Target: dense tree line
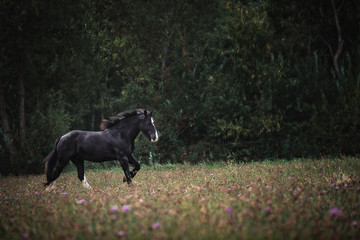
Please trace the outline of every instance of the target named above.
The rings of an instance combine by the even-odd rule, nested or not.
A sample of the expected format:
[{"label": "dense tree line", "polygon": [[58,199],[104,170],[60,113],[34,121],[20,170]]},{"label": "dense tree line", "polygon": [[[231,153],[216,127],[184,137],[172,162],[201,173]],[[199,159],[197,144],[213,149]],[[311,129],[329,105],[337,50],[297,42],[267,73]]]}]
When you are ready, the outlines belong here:
[{"label": "dense tree line", "polygon": [[354,155],[359,153],[360,139],[360,3],[355,0],[288,1],[284,0],[242,1],[209,0],[180,1],[158,0],[154,1],[126,0],[76,1],[60,0],[1,0],[0,15],[1,20],[0,53],[0,124],[0,169],[2,173],[42,172],[42,160],[52,147],[56,138],[73,129],[97,130],[102,118],[113,115],[121,111],[142,107],[153,110],[161,138],[157,145],[151,145],[140,137],[137,141],[137,156],[142,163],[156,161],[161,163],[170,162],[225,161],[229,160],[246,161],[267,158],[285,158],[344,154]]}]

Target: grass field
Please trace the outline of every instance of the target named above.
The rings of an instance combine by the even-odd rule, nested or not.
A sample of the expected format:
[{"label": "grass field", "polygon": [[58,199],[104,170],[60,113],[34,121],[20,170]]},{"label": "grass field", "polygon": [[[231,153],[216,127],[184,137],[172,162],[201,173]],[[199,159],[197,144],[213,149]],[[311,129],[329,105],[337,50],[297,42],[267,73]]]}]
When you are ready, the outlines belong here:
[{"label": "grass field", "polygon": [[354,158],[335,159],[280,161],[243,164],[214,164],[150,166],[143,167],[134,180],[133,186],[129,187],[122,183],[123,172],[118,168],[107,170],[92,170],[85,171],[92,190],[84,189],[73,170],[61,175],[52,191],[46,192],[42,186],[45,176],[0,177],[0,239],[360,239],[360,159]]}]

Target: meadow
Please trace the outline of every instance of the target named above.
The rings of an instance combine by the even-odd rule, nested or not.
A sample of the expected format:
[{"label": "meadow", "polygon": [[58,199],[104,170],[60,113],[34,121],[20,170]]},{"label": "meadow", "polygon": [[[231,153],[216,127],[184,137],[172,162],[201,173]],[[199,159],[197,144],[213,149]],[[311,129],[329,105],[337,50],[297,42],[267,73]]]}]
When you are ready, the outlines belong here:
[{"label": "meadow", "polygon": [[143,166],[130,187],[122,183],[123,172],[120,168],[85,170],[86,176],[93,190],[85,189],[77,178],[75,170],[63,173],[58,180],[54,189],[47,193],[42,185],[46,177],[42,175],[0,177],[0,239],[360,239],[360,159],[346,157],[332,159],[298,159],[290,161],[268,161],[256,163],[236,163],[165,165]]}]

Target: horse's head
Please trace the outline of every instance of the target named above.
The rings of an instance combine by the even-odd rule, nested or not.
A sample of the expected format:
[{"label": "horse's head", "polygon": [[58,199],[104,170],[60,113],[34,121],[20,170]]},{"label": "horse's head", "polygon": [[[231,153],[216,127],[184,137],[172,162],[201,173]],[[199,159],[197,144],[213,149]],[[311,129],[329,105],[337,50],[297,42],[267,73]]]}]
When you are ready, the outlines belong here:
[{"label": "horse's head", "polygon": [[140,128],[143,134],[153,142],[157,142],[158,140],[158,134],[156,129],[154,120],[152,116],[152,112],[148,111],[149,110],[144,110],[144,114],[141,114],[139,118],[140,118]]}]

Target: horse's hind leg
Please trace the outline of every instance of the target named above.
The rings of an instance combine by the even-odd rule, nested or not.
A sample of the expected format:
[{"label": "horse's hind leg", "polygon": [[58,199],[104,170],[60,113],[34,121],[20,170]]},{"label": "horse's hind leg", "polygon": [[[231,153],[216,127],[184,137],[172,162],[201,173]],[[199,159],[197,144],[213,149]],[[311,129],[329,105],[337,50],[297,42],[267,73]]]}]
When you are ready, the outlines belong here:
[{"label": "horse's hind leg", "polygon": [[84,187],[88,189],[92,189],[92,188],[87,181],[84,173],[84,160],[79,160],[75,161],[71,161],[76,165],[77,168],[78,176],[79,179],[82,183]]}]

